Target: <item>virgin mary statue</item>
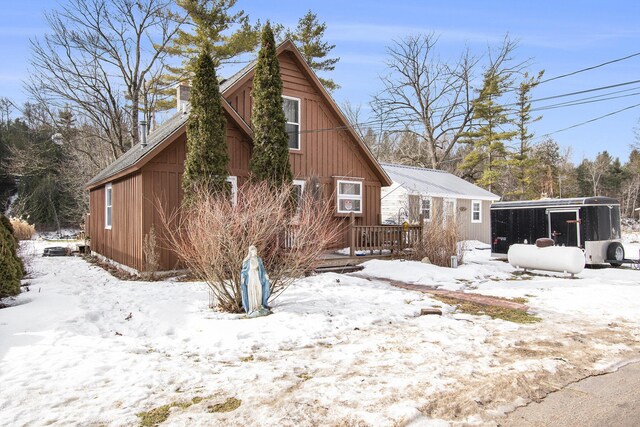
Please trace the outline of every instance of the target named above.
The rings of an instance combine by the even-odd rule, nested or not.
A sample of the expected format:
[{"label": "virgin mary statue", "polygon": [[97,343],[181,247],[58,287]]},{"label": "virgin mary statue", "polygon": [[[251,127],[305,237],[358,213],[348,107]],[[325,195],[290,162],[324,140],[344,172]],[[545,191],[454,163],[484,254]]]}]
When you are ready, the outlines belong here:
[{"label": "virgin mary statue", "polygon": [[257,317],[267,315],[271,313],[267,306],[268,301],[270,294],[270,283],[261,258],[257,256],[257,248],[253,245],[249,247],[248,254],[243,261],[241,273],[241,283],[242,305],[248,317]]}]

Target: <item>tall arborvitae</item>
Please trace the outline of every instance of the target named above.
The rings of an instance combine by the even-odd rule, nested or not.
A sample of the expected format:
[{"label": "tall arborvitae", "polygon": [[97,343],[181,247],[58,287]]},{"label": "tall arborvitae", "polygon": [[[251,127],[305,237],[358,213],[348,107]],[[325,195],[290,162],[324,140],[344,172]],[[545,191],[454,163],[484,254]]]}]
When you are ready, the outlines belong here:
[{"label": "tall arborvitae", "polygon": [[[326,29],[326,23],[320,23],[316,14],[309,10],[299,21],[297,26],[294,32],[287,32],[287,37],[294,41],[306,61],[311,68],[316,71],[333,71],[340,58],[327,58],[327,56],[336,46],[323,41],[324,33]],[[337,90],[340,86],[330,79],[319,77],[319,79],[325,87],[330,91]]]},{"label": "tall arborvitae", "polygon": [[286,121],[283,109],[282,90],[283,86],[277,57],[273,32],[268,21],[263,30],[261,40],[261,46],[255,70],[252,93],[253,102],[252,117],[252,124],[254,136],[254,144],[253,153],[250,163],[250,170],[252,181],[267,181],[274,185],[291,182],[292,174],[289,159],[288,135],[285,128]]},{"label": "tall arborvitae", "polygon": [[203,48],[196,62],[195,71],[190,96],[191,109],[187,129],[187,155],[183,180],[183,188],[185,192],[185,199],[189,201],[190,195],[195,188],[203,186],[213,193],[223,191],[228,173],[229,158],[226,137],[226,123],[214,64],[208,52]]},{"label": "tall arborvitae", "polygon": [[529,133],[528,125],[540,120],[543,116],[531,117],[531,90],[536,87],[539,83],[544,71],[540,71],[537,76],[529,78],[528,72],[524,74],[524,79],[520,84],[517,91],[518,98],[516,108],[516,121],[517,133],[516,137],[519,141],[519,148],[514,154],[510,163],[513,167],[517,185],[516,196],[520,200],[534,196],[529,190],[531,186],[536,160],[531,154],[533,133]]},{"label": "tall arborvitae", "polygon": [[10,222],[4,215],[0,214],[0,298],[16,295],[20,293],[20,281],[24,274],[24,266],[17,254],[17,249],[18,243],[13,233],[13,228]]},{"label": "tall arborvitae", "polygon": [[493,70],[489,70],[485,75],[482,89],[477,99],[472,101],[474,114],[473,118],[474,122],[478,123],[477,127],[466,135],[473,146],[472,151],[466,155],[460,168],[465,171],[466,176],[473,176],[474,172],[480,174],[475,183],[486,188],[490,191],[494,191],[494,187],[504,170],[506,160],[507,150],[505,143],[513,138],[517,132],[503,130],[504,126],[509,124],[510,120],[504,106],[497,101],[505,90],[509,76],[500,76]]}]

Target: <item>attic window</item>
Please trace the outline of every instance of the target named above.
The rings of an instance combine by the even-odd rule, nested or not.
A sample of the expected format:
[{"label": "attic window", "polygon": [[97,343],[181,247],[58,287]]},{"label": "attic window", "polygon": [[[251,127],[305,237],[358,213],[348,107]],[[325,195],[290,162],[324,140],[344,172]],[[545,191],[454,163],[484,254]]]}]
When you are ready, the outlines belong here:
[{"label": "attic window", "polygon": [[300,150],[300,100],[301,99],[283,96],[283,108],[286,119],[286,131],[289,138],[289,142],[288,146],[290,150]]}]

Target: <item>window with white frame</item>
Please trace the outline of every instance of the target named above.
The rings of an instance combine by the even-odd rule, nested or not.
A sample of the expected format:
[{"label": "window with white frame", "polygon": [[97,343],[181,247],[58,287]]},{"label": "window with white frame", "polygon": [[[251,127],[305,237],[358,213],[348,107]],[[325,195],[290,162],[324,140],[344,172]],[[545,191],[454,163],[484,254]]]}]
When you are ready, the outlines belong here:
[{"label": "window with white frame", "polygon": [[286,119],[286,129],[289,139],[289,149],[294,150],[300,150],[300,99],[283,96],[283,108]]},{"label": "window with white frame", "polygon": [[481,201],[475,200],[473,200],[471,204],[471,222],[474,223],[481,223],[482,221],[482,217],[481,208],[482,204]]},{"label": "window with white frame", "polygon": [[363,213],[362,198],[362,182],[357,181],[337,180],[337,213]]},{"label": "window with white frame", "polygon": [[444,200],[443,198],[443,220],[445,223],[451,220],[455,220],[456,200],[454,199],[449,199],[445,198]]},{"label": "window with white frame", "polygon": [[113,199],[112,184],[110,183],[105,185],[105,229],[112,229],[112,213]]},{"label": "window with white frame", "polygon": [[299,208],[302,200],[303,192],[304,194],[305,181],[303,180],[293,180],[293,185],[292,183],[296,207]]},{"label": "window with white frame", "polygon": [[431,197],[422,197],[421,202],[421,213],[423,216],[424,221],[431,221],[432,204],[432,200]]},{"label": "window with white frame", "polygon": [[228,176],[225,181],[230,184],[231,195],[231,199],[233,206],[236,206],[237,202],[237,191],[238,193],[237,177],[235,176]]}]

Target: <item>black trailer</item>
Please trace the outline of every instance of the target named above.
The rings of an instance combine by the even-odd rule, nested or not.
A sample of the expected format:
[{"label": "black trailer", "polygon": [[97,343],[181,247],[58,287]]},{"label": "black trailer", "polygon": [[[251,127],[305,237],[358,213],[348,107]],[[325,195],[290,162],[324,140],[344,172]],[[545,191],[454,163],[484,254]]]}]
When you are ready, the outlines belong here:
[{"label": "black trailer", "polygon": [[617,200],[605,197],[588,197],[590,198],[548,199],[524,201],[500,202],[494,203],[491,208],[492,257],[505,258],[511,244],[522,243],[534,244],[538,238],[552,238],[557,246],[575,246],[584,249],[586,264],[599,264],[608,263],[614,266],[620,266],[625,259],[624,249],[620,241],[621,234],[620,221],[620,205]]}]

